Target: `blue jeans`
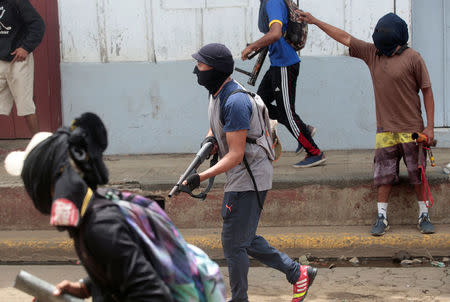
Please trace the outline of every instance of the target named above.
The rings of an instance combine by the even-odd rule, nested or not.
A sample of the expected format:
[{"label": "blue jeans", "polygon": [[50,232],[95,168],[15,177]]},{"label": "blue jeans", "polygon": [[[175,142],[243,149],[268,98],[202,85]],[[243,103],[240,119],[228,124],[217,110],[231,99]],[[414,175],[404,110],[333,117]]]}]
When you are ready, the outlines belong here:
[{"label": "blue jeans", "polygon": [[[229,272],[230,286],[233,298],[229,301],[238,302],[248,302],[248,297],[247,293],[248,287],[248,282],[247,278],[249,266],[249,255],[266,265],[276,269],[284,273],[288,281],[292,284],[298,281],[300,274],[300,264],[294,261],[288,256],[274,248],[262,237],[256,235],[256,231],[261,214],[261,210],[258,203],[257,196],[255,191],[248,191],[244,192],[226,192],[224,196],[222,211],[223,224],[222,235],[222,243],[225,257],[227,261]],[[263,205],[267,194],[267,191],[259,192]]]}]

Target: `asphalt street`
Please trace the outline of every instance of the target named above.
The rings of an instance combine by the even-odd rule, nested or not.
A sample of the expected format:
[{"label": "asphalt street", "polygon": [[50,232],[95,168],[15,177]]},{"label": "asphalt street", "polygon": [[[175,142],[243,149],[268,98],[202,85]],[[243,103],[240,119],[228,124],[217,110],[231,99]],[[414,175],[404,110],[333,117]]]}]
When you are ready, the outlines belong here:
[{"label": "asphalt street", "polygon": [[[337,302],[403,302],[407,301],[422,302],[450,302],[450,268],[422,267],[394,268],[366,267],[338,267],[333,269],[321,268],[308,294],[306,302],[324,302],[328,301]],[[17,266],[1,265],[0,270],[0,302],[18,302],[31,301],[31,297],[11,287],[18,272],[24,270],[50,282],[55,284],[63,279],[76,280],[85,276],[83,268],[78,265],[51,265]],[[251,267],[249,274],[249,301],[268,302],[291,301],[291,286],[280,272],[266,267]],[[227,282],[228,274],[226,268],[222,268],[222,273]]]}]

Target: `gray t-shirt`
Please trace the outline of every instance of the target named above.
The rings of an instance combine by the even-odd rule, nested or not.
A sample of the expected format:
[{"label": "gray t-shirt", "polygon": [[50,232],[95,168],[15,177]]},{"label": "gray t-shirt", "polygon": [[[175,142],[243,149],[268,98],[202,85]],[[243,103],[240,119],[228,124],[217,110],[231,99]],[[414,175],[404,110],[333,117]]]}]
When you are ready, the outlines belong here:
[{"label": "gray t-shirt", "polygon": [[[220,159],[228,152],[228,147],[226,139],[226,132],[230,132],[240,130],[235,127],[228,127],[231,125],[237,125],[234,122],[236,118],[240,120],[241,125],[248,125],[248,127],[242,126],[241,129],[248,129],[247,137],[256,138],[260,136],[263,131],[258,118],[256,104],[254,100],[247,94],[243,93],[236,93],[229,97],[224,107],[224,112],[223,116],[225,125],[222,123],[220,114],[221,104],[229,94],[235,90],[244,88],[235,81],[231,81],[224,86],[219,94],[216,98],[210,96],[209,113],[210,127],[218,142]],[[272,164],[263,148],[254,144],[246,143],[245,148],[245,156],[249,164],[257,185],[258,191],[264,191],[272,188],[273,169]],[[243,162],[226,172],[226,177],[225,192],[232,192],[255,191],[254,186],[249,174]],[[251,106],[251,113],[249,109],[249,114],[242,113]],[[234,128],[234,130],[223,130],[229,128]],[[247,118],[247,122],[241,120]]]}]

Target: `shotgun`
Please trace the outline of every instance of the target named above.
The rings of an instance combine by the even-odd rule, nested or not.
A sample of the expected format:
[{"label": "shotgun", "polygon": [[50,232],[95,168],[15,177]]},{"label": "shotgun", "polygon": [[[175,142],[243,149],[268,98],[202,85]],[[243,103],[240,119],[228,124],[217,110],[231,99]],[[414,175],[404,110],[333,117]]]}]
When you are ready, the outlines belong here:
[{"label": "shotgun", "polygon": [[83,302],[84,300],[80,299],[68,294],[62,294],[58,296],[54,296],[53,293],[56,289],[55,286],[31,274],[21,270],[16,277],[13,287],[30,295],[36,298],[36,302]]},{"label": "shotgun", "polygon": [[[175,195],[179,194],[179,192],[184,192],[195,198],[198,198],[204,200],[212,186],[214,181],[214,177],[210,177],[208,187],[202,192],[198,194],[194,194],[187,186],[181,185],[191,174],[196,173],[198,168],[210,155],[211,151],[216,143],[210,142],[206,142],[197,153],[194,158],[194,159],[179,179],[176,184],[169,193],[168,197],[170,198]],[[218,156],[216,152],[210,162],[210,167],[216,164],[218,160]]]},{"label": "shotgun", "polygon": [[251,73],[242,69],[238,68],[235,68],[235,70],[249,76],[250,77],[247,83],[250,85],[255,86],[255,84],[259,75],[261,69],[263,65],[268,52],[268,47],[264,47],[259,49],[248,56],[249,60],[256,56],[258,53],[259,55]]}]

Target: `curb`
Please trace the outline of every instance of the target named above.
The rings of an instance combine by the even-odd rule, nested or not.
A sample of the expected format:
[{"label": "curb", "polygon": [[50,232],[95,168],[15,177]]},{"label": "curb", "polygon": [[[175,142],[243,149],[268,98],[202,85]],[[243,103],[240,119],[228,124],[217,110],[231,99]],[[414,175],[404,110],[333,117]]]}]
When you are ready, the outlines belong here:
[{"label": "curb", "polygon": [[[298,227],[266,228],[262,227],[258,229],[258,234],[263,236],[274,247],[286,253],[293,258],[297,258],[302,255],[309,254],[314,257],[335,258],[342,256],[351,257],[390,257],[396,252],[403,250],[412,255],[425,257],[436,256],[450,256],[450,224],[436,225],[436,233],[431,235],[424,235],[418,232],[414,226],[396,225],[392,226],[392,230],[381,237],[374,237],[369,234],[369,226],[331,227]],[[64,233],[59,233],[55,231],[13,231],[9,232],[3,231],[0,236],[0,262],[41,262],[64,261],[77,261],[77,257],[74,251],[72,240]],[[179,229],[185,240],[189,243],[197,246],[205,251],[214,260],[224,260],[221,241],[221,229],[215,228],[213,229]]]}]

